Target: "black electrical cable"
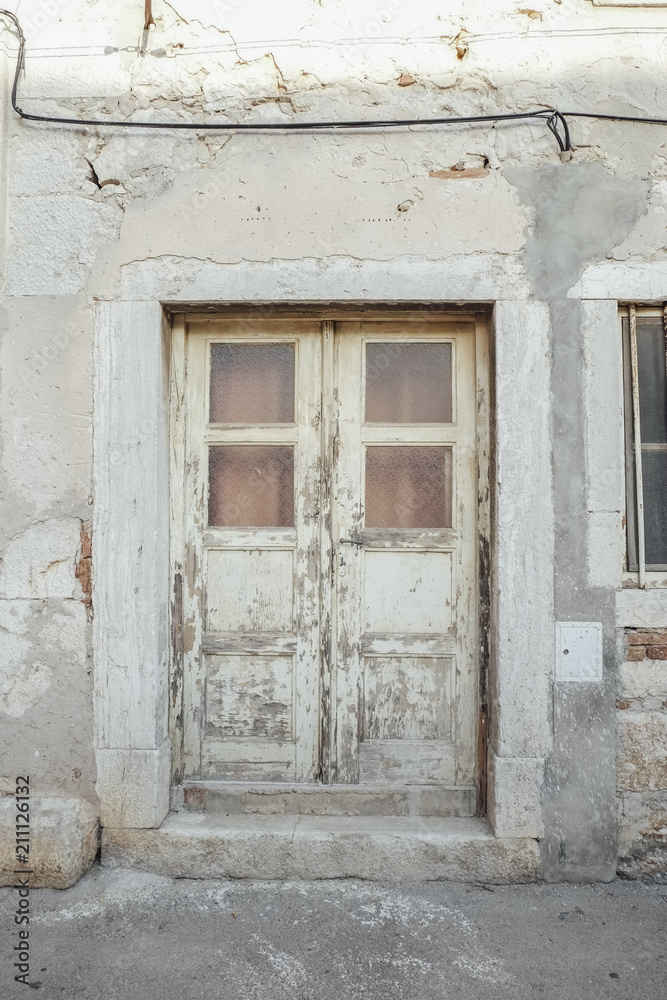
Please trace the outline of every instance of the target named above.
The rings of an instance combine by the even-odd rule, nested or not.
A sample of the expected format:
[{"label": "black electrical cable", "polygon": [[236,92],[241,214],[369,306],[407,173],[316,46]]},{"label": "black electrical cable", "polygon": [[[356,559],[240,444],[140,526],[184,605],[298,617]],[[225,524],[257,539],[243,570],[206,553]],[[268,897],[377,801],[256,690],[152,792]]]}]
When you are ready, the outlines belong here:
[{"label": "black electrical cable", "polygon": [[[19,50],[11,94],[11,100],[14,111],[24,120],[45,123],[80,126],[194,130],[203,131],[253,131],[300,130],[304,131],[362,129],[385,129],[394,127],[448,125],[468,123],[527,120],[546,120],[546,124],[557,140],[561,152],[570,152],[569,132],[563,116],[552,108],[539,109],[534,111],[476,116],[421,119],[369,120],[331,122],[320,121],[279,123],[230,123],[210,122],[202,123],[180,122],[175,123],[107,120],[54,117],[29,113],[20,108],[17,103],[17,91],[20,72],[24,64],[25,40],[18,18],[12,12],[0,9],[0,14],[6,16],[14,23],[19,39]],[[558,131],[559,123],[563,128],[563,138]]]},{"label": "black electrical cable", "polygon": [[330,122],[321,121],[278,123],[267,122],[251,123],[207,122],[203,123],[181,122],[172,123],[70,118],[54,117],[29,113],[20,108],[17,103],[17,94],[20,72],[24,65],[25,47],[25,38],[18,19],[14,13],[0,8],[0,14],[10,19],[16,28],[19,40],[19,49],[11,94],[11,103],[16,114],[25,120],[44,123],[81,126],[210,131],[300,131],[367,129],[382,129],[411,126],[453,125],[471,123],[530,120],[543,120],[557,141],[563,159],[570,159],[572,149],[567,118],[572,117],[662,125],[667,125],[667,119],[571,111],[561,112],[552,108],[544,108],[533,111],[476,116],[418,119],[366,120]]}]

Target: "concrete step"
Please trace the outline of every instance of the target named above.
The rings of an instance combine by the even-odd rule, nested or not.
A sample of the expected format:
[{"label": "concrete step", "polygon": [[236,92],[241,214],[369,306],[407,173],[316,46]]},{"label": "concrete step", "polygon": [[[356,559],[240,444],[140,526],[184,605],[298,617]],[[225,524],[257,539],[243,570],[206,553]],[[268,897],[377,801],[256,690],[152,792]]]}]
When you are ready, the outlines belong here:
[{"label": "concrete step", "polygon": [[210,781],[188,781],[172,791],[172,809],[228,815],[308,815],[316,816],[472,817],[476,808],[476,791],[474,786],[428,786],[344,785],[261,783]]},{"label": "concrete step", "polygon": [[105,866],[134,869],[172,877],[201,878],[301,879],[356,878],[375,880],[420,879],[504,883],[529,882],[539,879],[539,849],[537,841],[529,839],[496,839],[484,820],[468,818],[355,817],[284,815],[221,815],[183,811],[169,814],[159,829],[103,829],[101,862]]}]

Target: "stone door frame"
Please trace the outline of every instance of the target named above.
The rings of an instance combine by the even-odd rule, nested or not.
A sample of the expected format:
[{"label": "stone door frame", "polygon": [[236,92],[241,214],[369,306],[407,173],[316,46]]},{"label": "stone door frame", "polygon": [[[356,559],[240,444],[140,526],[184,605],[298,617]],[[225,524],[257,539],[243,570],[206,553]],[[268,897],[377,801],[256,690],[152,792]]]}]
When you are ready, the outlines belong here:
[{"label": "stone door frame", "polygon": [[[234,305],[271,304],[267,289],[280,289],[280,300],[301,307],[338,303],[380,304],[398,309],[418,301],[443,307],[460,299],[459,275],[446,276],[446,264],[387,262],[380,277],[376,261],[324,273],[308,269],[296,276],[293,262],[272,263],[270,275],[259,276],[251,264],[233,265],[228,284],[221,275],[207,276],[205,266],[191,289],[162,300],[141,298],[145,288],[160,288],[161,262],[155,261],[139,286],[129,281],[126,300],[97,302],[95,309],[93,592],[94,620],[93,650],[95,739],[102,826],[121,828],[156,828],[168,813],[171,781],[171,747],[168,728],[170,620],[169,523],[169,357],[172,313]],[[493,310],[492,421],[494,425],[492,462],[491,631],[488,816],[497,838],[542,837],[543,831],[540,798],[545,762],[552,745],[553,621],[553,515],[550,435],[550,330],[547,304],[532,301],[499,300]],[[358,290],[374,288],[372,301]],[[608,308],[595,318],[606,323]],[[173,275],[162,282],[171,291]]]}]

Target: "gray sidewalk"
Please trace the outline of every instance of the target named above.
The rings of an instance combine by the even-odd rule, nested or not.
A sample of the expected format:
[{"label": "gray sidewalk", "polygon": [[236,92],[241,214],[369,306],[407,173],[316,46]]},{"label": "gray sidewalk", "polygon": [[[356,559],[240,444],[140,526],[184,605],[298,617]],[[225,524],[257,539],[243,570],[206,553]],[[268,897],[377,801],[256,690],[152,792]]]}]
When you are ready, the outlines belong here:
[{"label": "gray sidewalk", "polygon": [[[349,881],[287,883],[173,880],[134,872],[96,868],[69,891],[35,890],[30,895],[30,982],[41,998],[93,998],[97,1000],[219,1000],[401,1000],[408,997],[418,1000],[515,1000],[532,997],[548,1000],[591,1000],[595,998],[662,1000],[667,996],[667,885],[624,882],[583,886],[556,885],[480,886],[451,883],[396,884]],[[16,939],[13,917],[17,892],[0,890],[4,966],[0,972],[0,997],[26,996],[24,985],[14,983],[10,953]]]}]

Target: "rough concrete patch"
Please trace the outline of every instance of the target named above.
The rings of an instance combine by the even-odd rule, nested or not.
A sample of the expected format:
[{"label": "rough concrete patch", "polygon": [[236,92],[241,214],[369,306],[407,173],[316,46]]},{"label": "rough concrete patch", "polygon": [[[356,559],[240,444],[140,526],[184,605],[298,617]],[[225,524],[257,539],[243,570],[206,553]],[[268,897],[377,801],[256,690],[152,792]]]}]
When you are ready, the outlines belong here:
[{"label": "rough concrete patch", "polygon": [[28,629],[28,619],[31,612],[31,606],[29,601],[25,600],[12,600],[8,601],[0,600],[0,628],[8,632],[18,636],[26,633]]},{"label": "rough concrete patch", "polygon": [[[21,657],[12,670],[4,670],[0,682],[0,711],[15,718],[20,717],[37,703],[51,686],[54,674],[48,664],[36,659],[27,662]],[[23,651],[24,656],[29,647]]]},{"label": "rough concrete patch", "polygon": [[122,218],[122,210],[109,204],[101,204],[79,197],[62,195],[54,197],[39,197],[15,199],[9,214],[11,251],[8,260],[6,292],[11,295],[33,295],[37,289],[43,295],[76,293],[82,289],[90,273],[99,247],[116,239]]},{"label": "rough concrete patch", "polygon": [[149,137],[133,135],[119,135],[111,137],[96,156],[90,158],[100,185],[121,183],[130,191],[132,187],[133,179],[153,168],[160,168],[169,165],[175,169],[186,170],[194,168],[198,161],[198,143],[180,140],[173,135],[159,133]]},{"label": "rough concrete patch", "polygon": [[46,133],[38,129],[26,129],[17,131],[10,144],[9,191],[11,196],[34,196],[60,193],[67,194],[81,187],[88,174],[88,166],[82,154],[80,137],[73,133],[52,130]]},{"label": "rough concrete patch", "polygon": [[81,522],[76,518],[64,518],[40,522],[28,528],[9,543],[0,562],[0,597],[5,599],[66,598],[75,598],[78,585],[75,576],[76,561],[80,545]]},{"label": "rough concrete patch", "polygon": [[614,177],[600,164],[570,164],[537,168],[510,168],[502,172],[509,183],[515,186],[523,204],[532,206],[535,214],[532,232],[528,235],[524,257],[525,267],[532,280],[536,295],[548,300],[565,295],[568,289],[578,281],[585,266],[604,258],[627,237],[636,223],[648,211],[647,196],[650,184],[647,180]]},{"label": "rough concrete patch", "polygon": [[[79,673],[84,669],[86,660],[85,611],[76,601],[53,601],[58,610],[51,614],[51,605],[41,601],[32,602],[11,600],[0,602],[0,712],[17,719],[41,701],[57,676],[63,677],[65,667]],[[51,722],[49,712],[41,718],[43,726]]]}]

